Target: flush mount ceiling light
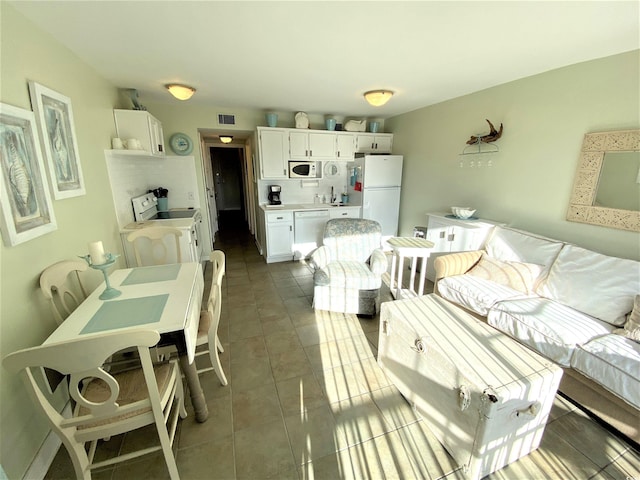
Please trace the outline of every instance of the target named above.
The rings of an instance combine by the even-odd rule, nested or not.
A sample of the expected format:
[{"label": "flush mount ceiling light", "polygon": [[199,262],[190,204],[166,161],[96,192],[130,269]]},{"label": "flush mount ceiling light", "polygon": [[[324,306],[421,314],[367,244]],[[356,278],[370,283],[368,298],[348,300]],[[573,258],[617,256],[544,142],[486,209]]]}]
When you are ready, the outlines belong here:
[{"label": "flush mount ceiling light", "polygon": [[187,100],[192,97],[196,90],[193,88],[185,85],[175,84],[167,84],[166,87],[172,95],[176,98],[180,100]]},{"label": "flush mount ceiling light", "polygon": [[220,135],[219,138],[221,142],[227,144],[233,141],[233,136],[227,135]]},{"label": "flush mount ceiling light", "polygon": [[368,103],[374,106],[382,106],[393,96],[394,92],[387,90],[375,90],[364,93],[364,96]]}]

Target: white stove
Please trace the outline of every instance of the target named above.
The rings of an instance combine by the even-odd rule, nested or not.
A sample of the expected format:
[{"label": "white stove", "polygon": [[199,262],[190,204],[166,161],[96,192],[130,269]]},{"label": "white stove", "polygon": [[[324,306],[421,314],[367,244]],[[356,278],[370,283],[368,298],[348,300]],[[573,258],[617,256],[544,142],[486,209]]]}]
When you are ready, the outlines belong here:
[{"label": "white stove", "polygon": [[157,211],[158,199],[152,192],[131,198],[135,222],[126,225],[121,231],[121,235],[127,264],[130,268],[136,266],[135,256],[131,245],[127,238],[130,233],[141,228],[152,226],[169,226],[182,230],[182,235],[179,240],[182,262],[200,262],[203,248],[199,238],[202,217],[199,209],[189,208],[164,211]]},{"label": "white stove", "polygon": [[165,211],[157,211],[158,199],[152,192],[131,198],[135,222],[141,222],[151,220],[168,220],[186,218],[197,218],[199,215],[199,209],[185,209]]}]

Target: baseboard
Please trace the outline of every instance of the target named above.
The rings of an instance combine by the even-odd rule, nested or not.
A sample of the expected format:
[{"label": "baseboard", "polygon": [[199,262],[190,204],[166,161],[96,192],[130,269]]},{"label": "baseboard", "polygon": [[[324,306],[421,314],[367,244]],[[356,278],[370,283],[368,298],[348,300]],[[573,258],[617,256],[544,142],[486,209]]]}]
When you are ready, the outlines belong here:
[{"label": "baseboard", "polygon": [[[27,470],[22,480],[39,480],[44,479],[58,451],[62,444],[61,439],[52,431],[49,432],[34,459]],[[67,418],[71,416],[71,406],[68,402],[63,409],[62,415]]]}]

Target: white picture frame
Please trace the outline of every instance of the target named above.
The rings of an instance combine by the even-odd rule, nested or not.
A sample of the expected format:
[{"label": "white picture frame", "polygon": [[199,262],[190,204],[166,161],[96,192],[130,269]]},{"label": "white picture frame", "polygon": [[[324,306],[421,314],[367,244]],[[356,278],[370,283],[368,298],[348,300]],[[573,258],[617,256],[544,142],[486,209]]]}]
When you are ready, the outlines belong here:
[{"label": "white picture frame", "polygon": [[69,98],[59,93],[33,81],[28,81],[32,107],[36,117],[39,129],[42,149],[46,155],[50,182],[51,192],[56,200],[86,195],[78,147],[71,102]]},{"label": "white picture frame", "polygon": [[25,242],[58,229],[48,185],[35,118],[33,112],[0,102],[0,206],[1,216],[0,227],[5,245],[12,246]]}]

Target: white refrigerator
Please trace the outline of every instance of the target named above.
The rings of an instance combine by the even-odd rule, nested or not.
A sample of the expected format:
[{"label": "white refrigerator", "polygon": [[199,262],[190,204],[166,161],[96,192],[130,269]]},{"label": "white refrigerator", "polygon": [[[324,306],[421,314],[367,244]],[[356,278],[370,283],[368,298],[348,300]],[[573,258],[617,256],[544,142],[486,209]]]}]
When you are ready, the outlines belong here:
[{"label": "white refrigerator", "polygon": [[378,221],[382,227],[382,235],[384,239],[397,236],[403,160],[402,155],[370,155],[356,154],[355,161],[348,164],[349,195],[349,203],[362,206],[362,218]]}]

